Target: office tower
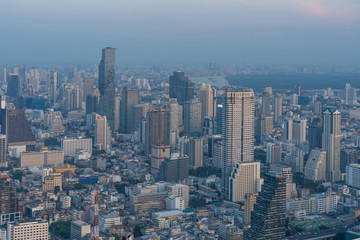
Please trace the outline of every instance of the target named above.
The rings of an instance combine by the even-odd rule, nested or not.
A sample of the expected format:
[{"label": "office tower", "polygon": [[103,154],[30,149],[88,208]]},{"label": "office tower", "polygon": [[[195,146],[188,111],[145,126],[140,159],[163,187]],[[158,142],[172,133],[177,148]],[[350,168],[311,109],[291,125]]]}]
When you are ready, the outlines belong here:
[{"label": "office tower", "polygon": [[43,220],[39,220],[39,221],[30,222],[18,223],[20,222],[10,223],[7,226],[7,240],[20,240],[29,239],[44,240],[48,240],[49,238],[49,229],[48,222]]},{"label": "office tower", "polygon": [[115,102],[114,119],[114,131],[119,131],[120,127],[120,112],[121,98],[118,96],[116,96],[115,98]]},{"label": "office tower", "polygon": [[266,94],[272,95],[273,94],[272,87],[266,87],[265,86],[264,93],[268,93]]},{"label": "office tower", "polygon": [[122,92],[121,108],[120,123],[120,132],[125,133],[132,133],[130,132],[138,127],[139,126],[134,126],[133,115],[133,106],[137,104],[139,104],[139,90],[135,88],[125,87]]},{"label": "office tower", "polygon": [[222,117],[223,119],[222,123],[223,149],[222,182],[225,194],[229,192],[229,178],[236,163],[241,162],[251,162],[254,158],[254,104],[253,99],[254,95],[252,91],[247,92],[245,91],[234,91],[230,89],[227,89],[224,95],[224,101]]},{"label": "office tower", "polygon": [[274,123],[278,125],[279,119],[282,115],[282,95],[278,93],[278,94],[275,95],[275,102],[274,119]]},{"label": "office tower", "polygon": [[287,118],[285,119],[284,120],[284,131],[283,135],[284,137],[284,141],[291,143],[292,143],[293,139],[293,119],[291,118]]},{"label": "office tower", "polygon": [[209,85],[203,84],[202,85],[199,91],[199,100],[201,103],[201,122],[203,122],[205,117],[207,116],[211,117],[214,115],[213,112],[213,93],[210,83]]},{"label": "office tower", "polygon": [[317,101],[314,101],[313,107],[313,111],[317,116],[321,116],[323,111],[322,109],[322,105],[321,101],[315,100]]},{"label": "office tower", "polygon": [[267,93],[263,93],[262,98],[262,109],[261,113],[264,115],[271,115],[272,107],[272,96]]},{"label": "office tower", "polygon": [[91,234],[91,225],[80,220],[76,220],[71,222],[71,239],[77,239],[75,240],[81,239],[79,240],[83,239],[84,236],[85,238],[85,235]]},{"label": "office tower", "polygon": [[203,165],[203,153],[204,155],[203,147],[204,149],[203,142],[203,138],[199,138],[191,137],[189,143],[189,151],[187,155],[189,156],[189,166],[190,166],[194,168],[202,167]]},{"label": "office tower", "polygon": [[185,155],[181,155],[177,153],[172,153],[170,157],[165,157],[164,161],[161,163],[159,175],[159,179],[163,181],[172,182],[177,182],[184,179],[188,178],[188,175],[189,157]]},{"label": "office tower", "polygon": [[201,119],[202,110],[201,109],[202,107],[200,101],[196,99],[192,99],[194,100],[186,101],[184,103],[184,132],[189,135],[192,135],[196,133],[201,133],[201,128],[202,124]]},{"label": "office tower", "polygon": [[360,188],[360,164],[354,163],[347,166],[346,167],[346,184],[352,187],[359,188]]},{"label": "office tower", "polygon": [[12,221],[19,221],[21,218],[22,207],[22,203],[21,200],[17,199],[16,192],[16,188],[11,179],[7,174],[0,174],[0,224],[2,225]]},{"label": "office tower", "polygon": [[280,174],[270,172],[265,175],[264,182],[262,189],[257,198],[254,207],[254,209],[251,214],[251,226],[248,230],[244,232],[244,240],[276,240],[285,239],[286,223],[286,177]]},{"label": "office tower", "polygon": [[19,76],[18,74],[8,74],[7,81],[7,95],[11,98],[17,98],[20,94],[21,87],[20,83]]},{"label": "office tower", "polygon": [[91,96],[90,95],[86,96],[86,114],[92,114],[93,112],[98,113],[99,111],[99,105],[100,93],[98,89],[95,89]]},{"label": "office tower", "polygon": [[153,145],[151,149],[151,174],[156,175],[159,173],[160,168],[161,164],[165,158],[170,156],[170,146],[159,146]]},{"label": "office tower", "polygon": [[341,180],[340,177],[340,133],[341,113],[335,108],[327,107],[323,114],[323,129],[322,142],[323,148],[326,152],[326,157],[327,159],[326,164],[327,180],[333,182]]},{"label": "office tower", "polygon": [[222,134],[222,119],[223,105],[219,104],[216,107],[216,125],[217,123],[216,130],[217,130],[216,134]]},{"label": "office tower", "polygon": [[255,202],[258,195],[258,193],[247,193],[246,195],[245,193],[244,208],[245,208],[244,213],[244,223],[247,227],[248,226],[251,224],[251,212],[253,211]]},{"label": "office tower", "polygon": [[101,116],[97,114],[96,113],[95,124],[95,140],[94,144],[97,148],[99,150],[106,150],[110,148],[111,146],[111,130],[109,125],[107,121],[107,117],[105,116]]},{"label": "office tower", "polygon": [[303,91],[302,85],[296,85],[296,94],[299,96],[303,95],[302,94],[302,89]]},{"label": "office tower", "polygon": [[0,135],[0,167],[7,167],[6,155],[7,151],[6,136],[7,135],[1,134]]},{"label": "office tower", "polygon": [[85,77],[84,76],[82,87],[83,85],[82,94],[82,101],[86,101],[86,97],[93,94],[94,88],[94,81],[93,77],[89,76]]},{"label": "office tower", "polygon": [[147,157],[151,152],[151,149],[153,145],[160,146],[169,146],[169,109],[150,109],[147,114],[145,134],[145,153]]},{"label": "office tower", "polygon": [[356,89],[351,87],[350,84],[346,84],[345,87],[343,94],[343,101],[345,105],[356,105],[357,103],[357,96]]},{"label": "office tower", "polygon": [[25,115],[24,110],[9,110],[8,113],[7,135],[7,139],[8,147],[22,146],[26,146],[26,151],[34,151],[35,149],[35,138],[34,134],[33,134],[29,123]]},{"label": "office tower", "polygon": [[340,152],[340,169],[342,173],[345,173],[346,171],[346,166],[348,166],[350,164],[359,162],[358,161],[358,156],[359,154],[357,149],[353,148],[342,148]]},{"label": "office tower", "polygon": [[180,133],[180,127],[183,126],[183,106],[178,104],[176,98],[172,98],[174,99],[169,99],[170,121],[169,119],[170,128],[169,126],[171,132],[173,130],[175,131],[179,131]]},{"label": "office tower", "polygon": [[181,105],[186,101],[192,100],[194,97],[194,83],[187,77],[185,77],[184,72],[180,71],[177,71],[173,73],[173,74],[169,79],[169,94],[170,98],[176,98],[179,104],[181,104]]},{"label": "office tower", "polygon": [[312,118],[310,123],[309,126],[309,151],[316,148],[321,148],[322,146],[322,119],[319,117],[316,117]]},{"label": "office tower", "polygon": [[56,103],[57,99],[57,72],[51,71],[50,74],[50,81],[49,94],[49,101],[51,106]]},{"label": "office tower", "polygon": [[115,73],[116,75],[115,68],[115,48],[105,47],[107,48],[102,49],[102,57],[101,61],[99,65],[99,75],[98,86],[100,94],[100,111],[101,115],[106,116],[110,127],[113,131],[114,127],[114,120],[115,102],[114,104],[115,96]]},{"label": "office tower", "polygon": [[273,132],[273,122],[274,120],[272,116],[267,116],[261,115],[260,117],[256,119],[255,131],[255,135],[259,141],[263,134],[272,134]]},{"label": "office tower", "polygon": [[271,164],[277,164],[281,162],[282,153],[280,144],[276,143],[268,143],[267,146],[267,152],[266,163]]},{"label": "office tower", "polygon": [[141,121],[144,119],[146,119],[146,115],[149,109],[149,103],[141,103],[139,104],[133,105],[133,121],[134,129],[139,129]]},{"label": "office tower", "polygon": [[306,142],[306,134],[307,120],[305,119],[300,119],[298,120],[294,120],[293,123],[293,142],[295,145],[295,146],[299,147]]},{"label": "office tower", "polygon": [[239,163],[235,163],[231,176],[229,180],[230,184],[229,197],[231,201],[236,202],[243,202],[245,198],[245,194],[258,192],[261,190],[260,177],[260,162],[245,162]]},{"label": "office tower", "polygon": [[294,173],[299,172],[303,173],[304,159],[304,151],[295,147],[293,147],[289,149],[283,160],[285,164],[291,167]]},{"label": "office tower", "polygon": [[325,182],[326,180],[326,151],[323,150],[319,148],[316,148],[311,150],[310,154],[306,163],[304,171],[304,176],[306,180],[311,181],[317,183]]},{"label": "office tower", "polygon": [[298,105],[298,95],[296,94],[292,94],[290,97],[290,101],[291,105]]},{"label": "office tower", "polygon": [[221,135],[213,135],[209,137],[208,138],[208,157],[213,158],[214,156],[214,147],[215,143],[222,140],[222,139]]},{"label": "office tower", "polygon": [[49,175],[44,177],[43,187],[43,191],[55,191],[56,188],[58,188],[58,191],[62,191],[62,174],[60,173],[50,173]]}]

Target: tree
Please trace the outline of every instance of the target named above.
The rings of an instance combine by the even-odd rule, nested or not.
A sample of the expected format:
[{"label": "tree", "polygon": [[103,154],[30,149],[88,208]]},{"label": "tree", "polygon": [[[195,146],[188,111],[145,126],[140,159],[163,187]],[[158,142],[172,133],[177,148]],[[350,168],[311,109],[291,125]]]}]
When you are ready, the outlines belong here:
[{"label": "tree", "polygon": [[128,184],[120,183],[116,183],[115,186],[116,189],[119,193],[124,194],[125,194],[125,187],[129,185]]},{"label": "tree", "polygon": [[259,160],[263,163],[265,164],[266,162],[266,152],[264,150],[260,149],[255,149],[254,152],[254,158],[255,160]]},{"label": "tree", "polygon": [[23,173],[24,175],[23,171],[19,170],[14,171],[12,174],[12,178],[14,179],[16,179],[20,181],[22,180]]},{"label": "tree", "polygon": [[59,191],[60,193],[60,186],[55,186],[54,188],[54,192],[56,195]]},{"label": "tree", "polygon": [[69,239],[70,237],[71,225],[71,221],[59,221],[51,224],[49,228],[49,231],[54,234],[65,239]]},{"label": "tree", "polygon": [[134,237],[140,237],[144,234],[142,234],[140,225],[136,225],[134,228]]},{"label": "tree", "polygon": [[336,234],[335,239],[336,240],[345,240],[346,238],[346,232],[340,232]]},{"label": "tree", "polygon": [[74,185],[74,189],[79,190],[86,188],[83,184],[77,183],[75,184]]}]

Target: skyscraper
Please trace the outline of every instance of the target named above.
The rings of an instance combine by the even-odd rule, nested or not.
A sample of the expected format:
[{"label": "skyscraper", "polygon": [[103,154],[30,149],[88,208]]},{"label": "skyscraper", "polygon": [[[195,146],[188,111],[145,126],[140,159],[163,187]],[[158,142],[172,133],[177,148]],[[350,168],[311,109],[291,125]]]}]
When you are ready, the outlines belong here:
[{"label": "skyscraper", "polygon": [[93,112],[98,113],[99,111],[99,102],[100,94],[98,89],[95,89],[92,95],[88,95],[86,98],[86,114],[92,114]]},{"label": "skyscraper", "polygon": [[262,101],[262,112],[260,112],[264,115],[271,115],[272,107],[272,96],[269,94],[265,92],[264,94],[263,92]]},{"label": "skyscraper", "polygon": [[244,232],[244,240],[276,240],[285,239],[286,223],[286,177],[281,174],[277,174],[272,172],[265,174],[264,182],[262,189],[257,198],[254,207],[254,209],[251,214],[251,226],[248,230]]},{"label": "skyscraper", "polygon": [[6,155],[7,151],[6,139],[6,135],[2,134],[0,134],[0,167],[7,167]]},{"label": "skyscraper", "polygon": [[21,208],[22,203],[21,201],[17,199],[16,192],[16,188],[13,183],[13,182],[10,177],[6,174],[0,174],[0,224],[2,225],[9,221],[16,221],[20,220],[22,211]]},{"label": "skyscraper", "polygon": [[202,113],[202,105],[200,101],[196,99],[192,99],[194,100],[186,101],[184,103],[184,132],[190,135],[192,135],[195,133],[201,133],[202,127],[201,117]]},{"label": "skyscraper", "polygon": [[254,158],[254,101],[254,93],[251,91],[234,91],[230,89],[227,89],[224,95],[224,101],[222,117],[223,155],[222,178],[224,193],[228,193],[229,189],[229,178],[236,163],[241,162],[251,162]]},{"label": "skyscraper", "polygon": [[35,138],[34,134],[33,134],[29,123],[25,115],[24,110],[21,110],[18,109],[14,110],[9,110],[8,113],[8,121],[7,128],[8,126],[7,132],[8,146],[26,146],[26,150],[29,151],[34,151],[35,149]]},{"label": "skyscraper", "polygon": [[160,180],[170,182],[177,182],[184,179],[188,178],[188,173],[189,157],[185,155],[180,155],[177,153],[175,153],[168,157],[165,157],[165,160],[161,163],[159,175]]},{"label": "skyscraper", "polygon": [[98,150],[105,150],[111,147],[111,131],[109,126],[107,120],[106,116],[101,116],[97,114],[96,113],[95,126],[95,139],[94,143]]},{"label": "skyscraper", "polygon": [[170,98],[176,98],[179,104],[183,104],[185,101],[192,100],[194,97],[194,83],[187,77],[185,77],[184,72],[180,71],[177,71],[173,73],[173,74],[169,79],[169,94]]},{"label": "skyscraper", "polygon": [[153,145],[160,146],[169,146],[169,109],[150,109],[147,114],[146,123],[146,130],[145,149],[145,153],[147,156],[151,153],[151,149]]},{"label": "skyscraper", "polygon": [[284,119],[284,134],[283,132],[284,141],[291,143],[292,143],[293,139],[293,119],[291,118],[288,118]]},{"label": "skyscraper", "polygon": [[282,95],[280,94],[276,94],[275,99],[275,103],[274,120],[274,124],[278,124],[278,120],[281,115],[282,117]]},{"label": "skyscraper", "polygon": [[300,146],[305,142],[306,142],[306,133],[307,121],[308,120],[304,119],[293,120],[293,141],[295,145],[299,147]]},{"label": "skyscraper", "polygon": [[183,126],[183,106],[178,104],[177,100],[175,99],[169,99],[170,121],[169,119],[170,129],[170,131],[180,131],[180,126]]},{"label": "skyscraper", "polygon": [[323,114],[323,129],[322,142],[323,148],[326,152],[326,164],[327,180],[330,181],[335,182],[340,180],[340,133],[341,113],[335,108],[327,107]]},{"label": "skyscraper", "polygon": [[309,152],[313,149],[322,147],[322,120],[320,117],[316,117],[312,119],[310,124],[309,125]]},{"label": "skyscraper", "polygon": [[139,90],[136,88],[132,88],[127,86],[123,89],[122,93],[121,108],[120,106],[121,111],[120,120],[120,132],[125,133],[132,133],[130,132],[139,126],[134,126],[133,111],[133,106],[137,104],[139,104]]},{"label": "skyscraper", "polygon": [[86,97],[93,94],[94,88],[94,81],[93,77],[89,76],[85,77],[84,76],[82,87],[83,85],[82,94],[83,92],[82,97],[82,101],[86,101]]},{"label": "skyscraper", "polygon": [[20,92],[20,84],[19,75],[17,74],[8,74],[7,83],[7,95],[11,98],[15,98],[19,96]]},{"label": "skyscraper", "polygon": [[213,91],[210,84],[209,85],[203,84],[202,85],[199,91],[199,100],[201,103],[201,123],[203,122],[205,117],[208,116],[212,117],[214,115],[213,112],[214,109],[213,104]]},{"label": "skyscraper", "polygon": [[57,98],[57,72],[51,71],[50,74],[50,80],[49,97],[49,101],[51,105],[52,106],[55,102],[56,104]]},{"label": "skyscraper", "polygon": [[107,48],[102,49],[102,57],[101,61],[99,65],[99,77],[98,86],[100,93],[100,109],[101,115],[105,116],[108,120],[110,128],[113,130],[114,128],[114,123],[115,101],[115,69],[114,64],[115,66],[115,48],[105,47]]}]

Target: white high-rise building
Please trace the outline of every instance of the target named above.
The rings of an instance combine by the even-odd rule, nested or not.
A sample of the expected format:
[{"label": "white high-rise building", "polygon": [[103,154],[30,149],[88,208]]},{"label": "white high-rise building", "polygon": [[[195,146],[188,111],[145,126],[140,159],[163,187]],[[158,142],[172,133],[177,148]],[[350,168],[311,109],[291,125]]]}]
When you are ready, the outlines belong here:
[{"label": "white high-rise building", "polygon": [[203,122],[205,117],[208,116],[213,116],[213,91],[210,84],[209,85],[203,84],[202,85],[199,91],[199,100],[201,103],[201,109],[202,107],[201,116],[201,121]]},{"label": "white high-rise building", "polygon": [[260,174],[260,162],[243,162],[241,163],[236,163],[230,178],[229,183],[230,184],[229,189],[230,200],[234,202],[245,201],[245,194],[253,193],[261,191],[259,182],[261,181]]},{"label": "white high-rise building", "polygon": [[76,150],[81,149],[81,150],[85,150],[87,153],[92,154],[92,138],[65,138],[61,140],[61,148],[64,152],[64,156],[75,156],[76,154]]},{"label": "white high-rise building", "polygon": [[359,164],[354,163],[347,166],[346,167],[346,184],[353,187],[360,188],[360,164]]},{"label": "white high-rise building", "polygon": [[166,207],[167,210],[185,210],[185,202],[183,198],[179,196],[171,195],[165,199]]},{"label": "white high-rise building", "polygon": [[306,132],[307,120],[305,119],[301,119],[299,120],[294,120],[293,123],[293,141],[296,146],[300,146],[302,144],[306,141]]},{"label": "white high-rise building", "polygon": [[334,182],[341,180],[340,177],[340,133],[341,113],[337,109],[328,107],[325,110],[323,114],[323,131],[322,142],[323,148],[326,152],[326,160],[327,158],[326,164],[327,180]]},{"label": "white high-rise building", "polygon": [[35,222],[15,223],[8,223],[7,228],[7,240],[18,240],[31,239],[44,240],[48,240],[49,238],[48,231],[48,222],[46,221],[33,221]]},{"label": "white high-rise building", "polygon": [[182,122],[183,116],[183,106],[178,104],[177,99],[175,98],[173,99],[169,99],[169,125],[170,123],[169,129],[170,131],[174,130],[175,131],[179,131],[180,126],[183,126],[183,120]]},{"label": "white high-rise building", "polygon": [[229,179],[236,163],[247,162],[252,162],[254,158],[254,93],[251,91],[234,91],[230,89],[227,89],[224,95],[222,118],[223,151],[222,182],[225,194],[229,192]]},{"label": "white high-rise building", "polygon": [[111,147],[111,132],[106,116],[101,116],[97,114],[96,113],[95,128],[95,145],[98,149],[99,150],[105,150]]}]

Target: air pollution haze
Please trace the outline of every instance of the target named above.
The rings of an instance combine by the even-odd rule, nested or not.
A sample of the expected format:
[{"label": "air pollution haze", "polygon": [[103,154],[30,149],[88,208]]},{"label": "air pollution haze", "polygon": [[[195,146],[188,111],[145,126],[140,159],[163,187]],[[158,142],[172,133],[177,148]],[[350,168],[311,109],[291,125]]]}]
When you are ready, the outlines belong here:
[{"label": "air pollution haze", "polygon": [[360,64],[359,52],[360,28],[360,2],[355,0],[336,1],[332,0],[295,0],[291,1],[281,0],[274,1],[268,0],[249,1],[241,0],[177,0],[173,1],[163,0],[139,0],[135,1],[113,0],[100,1],[96,0],[58,1],[32,0],[5,0],[0,2],[1,41],[0,50],[0,62],[8,64],[22,63],[29,64],[90,64],[97,63],[100,52],[96,50],[108,45],[117,48],[117,64],[198,64],[211,61],[227,64],[232,63],[267,64],[306,64],[339,66]]}]

